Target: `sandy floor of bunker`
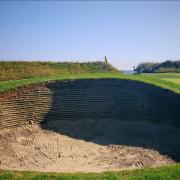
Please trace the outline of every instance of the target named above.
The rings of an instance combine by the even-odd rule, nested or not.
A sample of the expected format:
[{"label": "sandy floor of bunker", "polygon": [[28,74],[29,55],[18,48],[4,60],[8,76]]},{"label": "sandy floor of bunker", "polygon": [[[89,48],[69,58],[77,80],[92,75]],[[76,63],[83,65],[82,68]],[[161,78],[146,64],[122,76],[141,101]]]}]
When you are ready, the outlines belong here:
[{"label": "sandy floor of bunker", "polygon": [[43,130],[40,126],[34,124],[32,125],[25,125],[27,126],[13,128],[0,131],[0,169],[21,170],[41,171],[58,172],[98,172],[114,170],[131,169],[146,167],[154,167],[162,165],[174,163],[175,162],[165,155],[162,155],[157,151],[151,149],[147,149],[139,147],[134,147],[122,145],[102,145],[87,141],[73,138],[51,131],[47,130]]}]

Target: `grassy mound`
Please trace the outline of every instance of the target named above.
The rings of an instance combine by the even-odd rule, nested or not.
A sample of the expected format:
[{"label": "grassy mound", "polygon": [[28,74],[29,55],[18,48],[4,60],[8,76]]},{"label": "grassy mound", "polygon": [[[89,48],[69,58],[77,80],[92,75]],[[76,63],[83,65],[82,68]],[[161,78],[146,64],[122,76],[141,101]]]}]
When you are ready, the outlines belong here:
[{"label": "grassy mound", "polygon": [[74,62],[76,63],[64,62],[56,62],[58,63],[52,62],[11,62],[3,61],[1,62],[0,63],[0,81],[13,80],[23,79],[35,77],[52,76],[56,76],[74,74],[93,73],[97,73],[97,72],[101,73],[108,72],[117,72],[118,70],[113,67],[109,64],[107,64],[104,62],[92,62],[82,63]]},{"label": "grassy mound", "polygon": [[120,180],[118,179],[127,180],[166,180],[176,180],[180,179],[180,164],[175,164],[177,165],[166,166],[158,168],[152,169],[146,169],[127,171],[112,172],[96,173],[75,173],[71,174],[67,173],[49,173],[29,172],[5,171],[1,170],[0,173],[0,180],[6,180],[4,179],[13,180],[86,180],[84,179],[93,180],[99,179],[104,180]]},{"label": "grassy mound", "polygon": [[103,62],[92,62],[82,63],[74,62],[76,63],[66,62],[57,62],[59,63],[53,62],[17,62],[0,61],[0,92],[16,88],[22,86],[32,84],[41,83],[49,81],[62,80],[87,79],[108,78],[126,79],[138,81],[142,81],[146,83],[152,84],[172,91],[180,94],[180,73],[174,73],[152,74],[130,75],[126,75],[121,73],[115,68],[111,64]]}]

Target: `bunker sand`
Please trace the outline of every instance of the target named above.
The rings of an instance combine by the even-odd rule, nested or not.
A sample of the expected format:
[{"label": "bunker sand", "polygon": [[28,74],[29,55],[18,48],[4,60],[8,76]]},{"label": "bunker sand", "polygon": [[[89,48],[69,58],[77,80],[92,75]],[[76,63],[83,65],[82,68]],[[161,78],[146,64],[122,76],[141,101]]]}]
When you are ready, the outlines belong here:
[{"label": "bunker sand", "polygon": [[159,154],[159,152],[151,149],[147,149],[139,147],[134,147],[122,145],[100,145],[93,142],[86,142],[88,141],[73,138],[48,130],[43,130],[39,125],[34,124],[30,125],[25,125],[21,127],[17,127],[9,129],[5,129],[0,131],[0,169],[19,170],[37,171],[50,172],[98,172],[114,170],[127,169],[132,169],[146,167],[154,167],[162,165],[174,163],[174,161],[164,155]]}]

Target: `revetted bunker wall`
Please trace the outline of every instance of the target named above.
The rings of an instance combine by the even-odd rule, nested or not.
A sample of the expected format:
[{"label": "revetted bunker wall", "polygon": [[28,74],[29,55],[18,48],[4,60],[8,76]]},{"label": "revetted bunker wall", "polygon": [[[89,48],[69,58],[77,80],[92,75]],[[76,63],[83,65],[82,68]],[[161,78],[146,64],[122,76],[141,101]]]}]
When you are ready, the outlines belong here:
[{"label": "revetted bunker wall", "polygon": [[14,126],[18,126],[28,124],[34,122],[40,123],[43,119],[46,113],[50,110],[51,104],[51,94],[50,90],[43,85],[34,85],[32,86],[24,87],[1,94],[0,99],[0,128],[5,128]]},{"label": "revetted bunker wall", "polygon": [[106,79],[102,80],[88,80],[62,81],[38,85],[33,85],[26,87],[19,88],[19,89],[1,94],[0,99],[0,128],[4,128],[13,126],[17,126],[33,122],[38,123],[45,123],[49,121],[58,120],[75,121],[81,119],[93,119],[114,118],[126,121],[146,120],[158,123],[169,123],[176,126],[179,126],[180,116],[180,96],[169,91],[143,83],[127,80]]}]

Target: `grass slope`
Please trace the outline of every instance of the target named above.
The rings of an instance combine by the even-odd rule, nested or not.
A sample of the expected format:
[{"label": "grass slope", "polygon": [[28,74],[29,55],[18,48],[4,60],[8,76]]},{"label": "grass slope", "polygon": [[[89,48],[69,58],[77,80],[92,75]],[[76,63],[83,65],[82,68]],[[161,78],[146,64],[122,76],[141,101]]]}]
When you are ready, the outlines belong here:
[{"label": "grass slope", "polygon": [[51,180],[86,180],[84,179],[91,180],[97,180],[95,179],[104,180],[154,180],[176,180],[180,179],[180,164],[174,164],[176,165],[166,166],[160,167],[152,169],[147,169],[129,170],[114,172],[94,173],[50,173],[30,172],[10,171],[0,170],[0,180]]},{"label": "grass slope", "polygon": [[180,83],[176,82],[174,82],[174,79],[180,79],[180,74],[169,74],[171,73],[159,75],[160,74],[153,74],[131,75],[127,75],[119,73],[87,73],[85,74],[81,74],[73,75],[67,74],[69,75],[52,76],[42,77],[31,78],[18,80],[13,80],[0,82],[0,92],[2,92],[22,86],[32,84],[45,82],[59,80],[69,80],[82,79],[86,79],[109,78],[126,79],[131,80],[140,81],[151,84],[161,87],[165,89],[168,89],[172,91],[180,94]]},{"label": "grass slope", "polygon": [[53,76],[70,75],[75,74],[90,73],[94,73],[101,72],[99,73],[108,72],[116,72],[119,70],[117,70],[109,64],[107,64],[104,62],[91,62],[83,63],[73,62],[75,63],[69,62],[57,62],[59,63],[51,62],[14,62],[0,61],[0,81],[13,80],[23,79],[36,77]]}]

